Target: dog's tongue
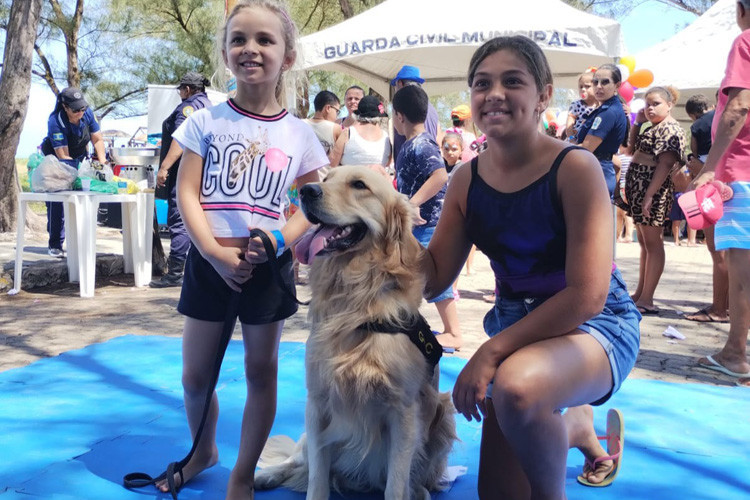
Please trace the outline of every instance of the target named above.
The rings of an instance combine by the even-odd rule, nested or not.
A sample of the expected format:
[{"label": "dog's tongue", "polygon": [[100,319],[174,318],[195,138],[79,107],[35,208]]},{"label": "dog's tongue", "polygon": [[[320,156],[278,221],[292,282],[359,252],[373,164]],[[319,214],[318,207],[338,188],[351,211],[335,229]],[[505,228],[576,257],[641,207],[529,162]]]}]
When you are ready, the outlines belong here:
[{"label": "dog's tongue", "polygon": [[297,259],[303,264],[309,264],[318,252],[326,247],[326,241],[335,231],[335,227],[325,226],[320,226],[311,229],[298,241],[295,247],[295,254]]}]

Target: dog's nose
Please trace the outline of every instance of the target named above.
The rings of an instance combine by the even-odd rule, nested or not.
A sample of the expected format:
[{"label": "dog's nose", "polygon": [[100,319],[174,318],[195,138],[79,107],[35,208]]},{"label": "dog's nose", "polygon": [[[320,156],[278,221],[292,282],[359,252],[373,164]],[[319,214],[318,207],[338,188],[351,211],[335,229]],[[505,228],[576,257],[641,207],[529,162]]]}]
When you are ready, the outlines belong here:
[{"label": "dog's nose", "polygon": [[307,184],[302,187],[299,192],[301,199],[316,199],[321,197],[323,193],[322,189],[319,184],[315,183],[311,184]]}]

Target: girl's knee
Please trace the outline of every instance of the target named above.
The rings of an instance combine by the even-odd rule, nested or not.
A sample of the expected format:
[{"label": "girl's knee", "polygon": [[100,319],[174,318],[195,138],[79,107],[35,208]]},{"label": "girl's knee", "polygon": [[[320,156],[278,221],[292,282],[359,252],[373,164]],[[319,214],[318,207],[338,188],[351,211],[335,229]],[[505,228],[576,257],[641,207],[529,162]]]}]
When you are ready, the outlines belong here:
[{"label": "girl's knee", "polygon": [[276,359],[270,359],[263,360],[253,359],[247,356],[245,358],[245,374],[247,382],[254,384],[268,384],[276,381],[278,369],[278,364]]},{"label": "girl's knee", "polygon": [[183,372],[182,379],[182,384],[184,392],[189,396],[205,396],[207,390],[210,383],[210,374],[205,370],[200,370],[202,371]]},{"label": "girl's knee", "polygon": [[499,371],[493,384],[492,399],[493,406],[500,421],[504,418],[525,419],[544,405],[539,393],[540,382],[537,377],[522,373],[510,373],[504,375],[503,371]]}]

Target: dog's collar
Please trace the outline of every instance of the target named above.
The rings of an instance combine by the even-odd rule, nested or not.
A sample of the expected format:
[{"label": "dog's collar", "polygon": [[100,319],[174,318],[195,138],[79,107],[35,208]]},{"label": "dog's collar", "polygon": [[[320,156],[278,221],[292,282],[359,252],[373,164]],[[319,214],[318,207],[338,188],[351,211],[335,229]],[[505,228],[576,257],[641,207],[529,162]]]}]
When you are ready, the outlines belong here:
[{"label": "dog's collar", "polygon": [[433,333],[430,326],[422,315],[420,314],[405,322],[405,326],[400,326],[395,324],[376,321],[363,323],[357,328],[379,333],[402,333],[408,336],[410,340],[420,351],[424,356],[430,365],[431,370],[437,365],[442,355],[442,348]]}]

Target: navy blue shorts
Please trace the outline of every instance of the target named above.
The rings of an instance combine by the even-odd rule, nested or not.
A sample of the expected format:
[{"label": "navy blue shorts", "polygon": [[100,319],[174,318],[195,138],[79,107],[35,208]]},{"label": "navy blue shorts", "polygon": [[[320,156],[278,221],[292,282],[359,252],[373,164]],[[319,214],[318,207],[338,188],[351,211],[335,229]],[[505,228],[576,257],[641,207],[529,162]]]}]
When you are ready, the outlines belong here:
[{"label": "navy blue shorts", "polygon": [[[195,246],[191,246],[187,256],[180,299],[177,308],[179,312],[194,319],[217,322],[224,322],[230,297],[233,292],[207,260],[203,258]],[[283,320],[293,315],[298,309],[298,304],[282,290],[268,263],[263,263],[255,267],[252,278],[243,285],[238,316],[241,323],[251,325],[261,325]],[[284,284],[290,291],[295,291],[292,253],[288,250],[277,258]]]},{"label": "navy blue shorts", "polygon": [[[600,405],[606,402],[619,388],[634,366],[639,350],[641,316],[629,295],[625,284],[619,270],[615,269],[612,273],[608,295],[603,311],[577,328],[593,336],[602,346],[608,357],[611,369],[613,385],[609,393],[591,405]],[[491,337],[502,332],[506,328],[518,321],[544,302],[544,298],[509,299],[497,297],[495,305],[485,316],[483,325],[486,333]],[[488,396],[491,392],[491,386],[488,390]]]}]

